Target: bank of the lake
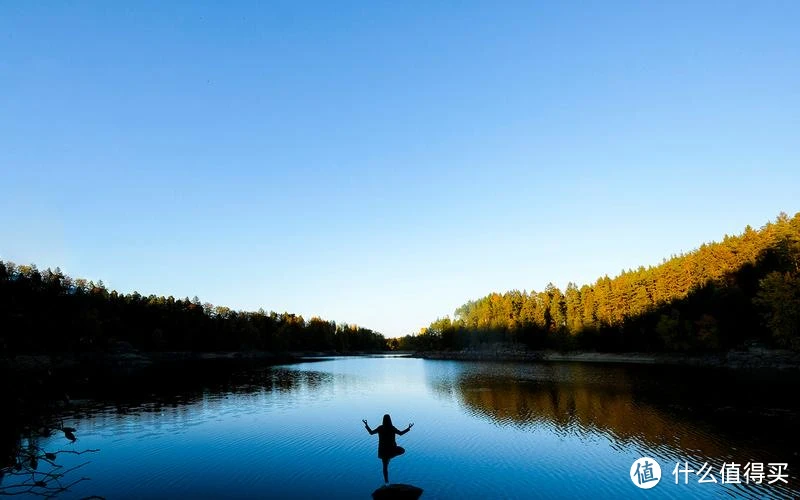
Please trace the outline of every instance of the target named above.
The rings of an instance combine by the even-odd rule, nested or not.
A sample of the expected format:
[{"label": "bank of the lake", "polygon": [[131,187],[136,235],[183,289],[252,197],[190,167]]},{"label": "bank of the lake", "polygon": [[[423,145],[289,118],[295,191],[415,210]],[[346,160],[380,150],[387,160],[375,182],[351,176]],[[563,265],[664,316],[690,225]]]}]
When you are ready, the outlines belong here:
[{"label": "bank of the lake", "polygon": [[419,351],[412,356],[424,359],[439,360],[481,361],[483,360],[525,362],[572,362],[618,364],[667,365],[741,369],[768,369],[800,371],[800,353],[787,350],[777,350],[754,347],[744,350],[702,354],[656,353],[640,353],[636,352],[620,353],[579,351],[563,352],[548,350],[530,350],[506,347],[472,349],[457,351]]},{"label": "bank of the lake", "polygon": [[[85,385],[93,380],[111,378],[119,382],[130,378],[133,383],[140,375],[154,373],[212,371],[224,371],[319,361],[338,356],[371,356],[388,354],[382,351],[360,351],[343,353],[332,351],[311,351],[277,352],[253,350],[203,352],[181,351],[161,351],[151,352],[134,349],[128,343],[120,343],[111,350],[88,352],[61,352],[26,354],[0,357],[0,372],[6,380],[17,382],[16,386],[25,390],[26,382],[32,381],[37,385],[49,385],[53,382],[65,390],[75,385]],[[409,356],[414,353],[405,353]]]},{"label": "bank of the lake", "polygon": [[43,372],[60,373],[80,369],[92,369],[105,370],[121,374],[160,365],[209,362],[233,362],[269,364],[284,364],[298,361],[302,357],[289,353],[277,353],[257,351],[219,352],[160,352],[119,351],[113,352],[50,353],[42,354],[23,354],[0,359],[0,366],[12,373],[27,374]]}]

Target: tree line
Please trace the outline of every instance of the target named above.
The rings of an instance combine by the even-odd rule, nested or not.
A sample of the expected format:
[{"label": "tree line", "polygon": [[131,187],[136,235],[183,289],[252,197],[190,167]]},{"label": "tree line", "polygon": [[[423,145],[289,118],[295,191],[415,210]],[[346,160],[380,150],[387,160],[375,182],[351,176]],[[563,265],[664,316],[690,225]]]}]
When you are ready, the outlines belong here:
[{"label": "tree line", "polygon": [[490,343],[504,342],[533,348],[582,349],[613,351],[718,351],[758,344],[800,350],[800,212],[791,218],[782,212],[776,219],[756,231],[748,225],[741,234],[724,237],[723,241],[705,244],[691,252],[673,256],[658,265],[623,271],[612,279],[605,275],[593,283],[581,286],[569,282],[564,292],[550,282],[541,292],[512,290],[504,293],[492,293],[480,299],[467,302],[456,310],[453,318],[439,318],[418,334],[398,339],[396,348],[418,350],[444,350],[468,348]]},{"label": "tree line", "polygon": [[144,296],[136,292],[124,294],[106,288],[102,281],[97,282],[66,276],[60,269],[39,271],[35,265],[21,265],[0,261],[0,353],[70,352],[104,350],[126,341],[136,348],[148,351],[222,351],[259,350],[277,352],[314,350],[347,352],[383,350],[387,344],[383,335],[370,329],[348,324],[339,324],[316,317],[306,320],[303,316],[290,313],[236,311],[227,307],[203,303],[197,297],[180,299],[152,295]]}]

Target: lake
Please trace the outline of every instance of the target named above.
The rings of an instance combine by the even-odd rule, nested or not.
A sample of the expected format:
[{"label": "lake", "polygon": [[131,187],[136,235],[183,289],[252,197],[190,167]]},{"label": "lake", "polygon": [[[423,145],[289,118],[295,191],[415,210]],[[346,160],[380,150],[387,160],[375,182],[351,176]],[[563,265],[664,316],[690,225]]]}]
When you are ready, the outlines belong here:
[{"label": "lake", "polygon": [[[389,463],[390,482],[411,484],[424,489],[423,498],[645,498],[790,497],[799,495],[797,376],[668,367],[559,363],[555,364],[437,361],[388,356],[384,357],[343,357],[290,365],[184,377],[177,381],[166,375],[144,384],[73,402],[63,424],[77,428],[77,442],[70,444],[60,435],[39,442],[45,449],[100,450],[94,453],[61,457],[66,465],[91,462],[71,475],[89,477],[58,498],[78,498],[96,494],[107,498],[368,498],[383,482],[381,462],[377,457],[378,437],[367,434],[361,419],[376,427],[387,412],[399,430],[414,422],[413,430],[396,440],[407,452]],[[639,489],[630,478],[633,463],[646,456],[661,465],[661,481],[649,490]],[[756,474],[758,462],[764,465],[763,484],[745,484],[744,467]],[[673,475],[677,463],[683,469],[712,470],[704,479],[694,472]],[[770,463],[788,463],[786,470],[770,476]],[[635,476],[645,485],[653,484],[642,467]],[[735,462],[726,469],[729,483],[722,484],[721,467]],[[787,474],[787,484],[774,478]]]}]

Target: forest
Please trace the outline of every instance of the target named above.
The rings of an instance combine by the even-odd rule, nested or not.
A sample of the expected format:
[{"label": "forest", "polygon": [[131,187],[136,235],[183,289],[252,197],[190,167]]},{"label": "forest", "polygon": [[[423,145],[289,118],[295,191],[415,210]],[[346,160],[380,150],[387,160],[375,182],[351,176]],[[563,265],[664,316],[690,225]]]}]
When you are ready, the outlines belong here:
[{"label": "forest", "polygon": [[504,293],[492,293],[480,299],[467,302],[455,311],[454,317],[439,318],[418,334],[398,339],[394,346],[399,349],[422,350],[457,350],[501,342],[533,349],[664,352],[714,352],[755,346],[800,350],[800,212],[791,217],[783,213],[756,231],[748,225],[741,234],[724,237],[722,241],[705,244],[690,252],[666,259],[659,265],[624,271],[612,278],[605,276],[580,287],[570,282],[563,291],[551,283],[541,291],[512,290]]},{"label": "forest", "polygon": [[254,350],[281,352],[306,350],[347,352],[387,350],[458,350],[503,342],[531,349],[663,352],[716,352],[755,345],[800,350],[800,212],[791,217],[783,213],[757,230],[747,226],[743,232],[664,260],[661,264],[622,272],[611,279],[607,275],[580,287],[570,282],[563,291],[551,283],[541,292],[512,290],[469,301],[455,311],[454,317],[439,318],[417,334],[387,341],[381,334],[366,328],[287,313],[238,311],[193,299],[118,293],[97,282],[65,276],[60,269],[39,271],[35,265],[21,265],[0,261],[0,354],[55,352],[102,351],[121,341],[143,351],[227,351]]},{"label": "forest", "polygon": [[103,351],[121,342],[129,342],[134,348],[146,351],[225,351],[258,350],[274,352],[305,351],[330,351],[347,352],[384,350],[386,343],[383,335],[366,328],[324,320],[315,316],[306,321],[302,316],[289,313],[236,311],[226,307],[203,303],[196,297],[180,299],[153,295],[143,296],[137,292],[122,294],[106,288],[103,283],[72,278],[63,274],[60,269],[39,271],[35,265],[21,265],[0,261],[0,355],[21,353]]}]

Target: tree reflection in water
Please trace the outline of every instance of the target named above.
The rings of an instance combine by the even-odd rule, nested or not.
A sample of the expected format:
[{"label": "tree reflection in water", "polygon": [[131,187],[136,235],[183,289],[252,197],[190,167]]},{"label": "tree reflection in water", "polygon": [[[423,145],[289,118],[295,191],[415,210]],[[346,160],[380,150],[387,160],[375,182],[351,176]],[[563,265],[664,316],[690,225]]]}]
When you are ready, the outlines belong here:
[{"label": "tree reflection in water", "polygon": [[454,377],[443,377],[433,383],[433,391],[444,397],[455,397],[466,411],[498,425],[545,426],[554,432],[583,434],[594,432],[608,435],[615,444],[633,443],[660,451],[667,456],[727,459],[760,459],[764,461],[785,461],[799,451],[785,438],[793,434],[800,408],[779,374],[765,374],[667,367],[596,366],[577,363],[529,364],[500,363],[475,363]]}]

